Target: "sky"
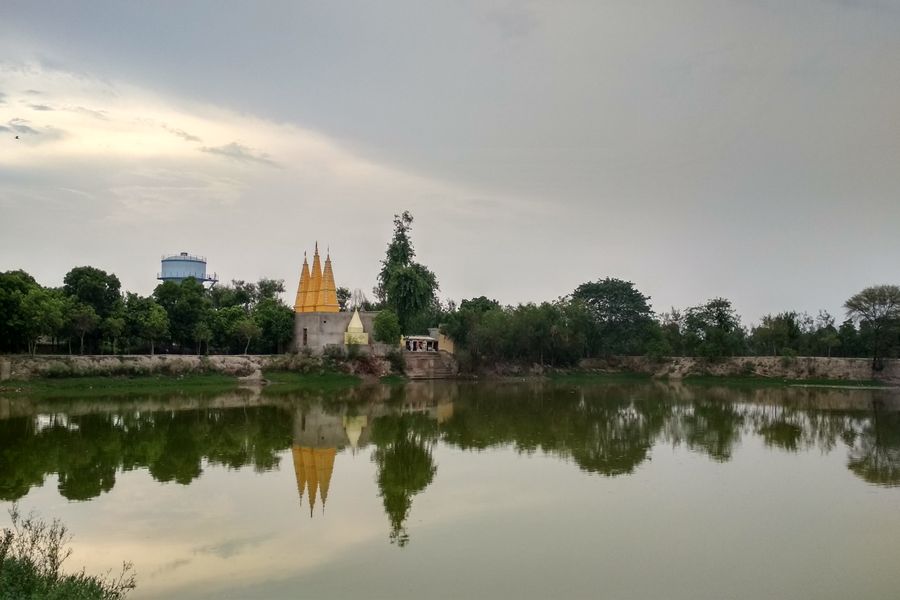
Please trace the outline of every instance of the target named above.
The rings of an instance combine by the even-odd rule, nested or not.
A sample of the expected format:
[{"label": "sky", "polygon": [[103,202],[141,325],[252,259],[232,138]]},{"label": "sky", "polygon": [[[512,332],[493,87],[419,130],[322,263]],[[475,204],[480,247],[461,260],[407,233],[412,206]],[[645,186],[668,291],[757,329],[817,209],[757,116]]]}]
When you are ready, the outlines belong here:
[{"label": "sky", "polygon": [[0,4],[0,271],[21,268],[54,287],[72,266],[91,265],[117,273],[125,289],[148,295],[155,285],[161,254],[183,251],[203,255],[222,281],[283,278],[291,301],[305,252],[330,249],[338,285],[371,292],[397,212],[411,210],[416,257],[438,275],[441,298],[457,300],[483,295],[508,303],[554,300],[582,283],[609,276],[633,281],[659,313],[721,296],[731,299],[747,325],[769,312],[828,310],[842,319],[844,300],[867,285],[900,282],[900,3],[887,0],[726,0],[303,2],[45,2],[6,0]]}]

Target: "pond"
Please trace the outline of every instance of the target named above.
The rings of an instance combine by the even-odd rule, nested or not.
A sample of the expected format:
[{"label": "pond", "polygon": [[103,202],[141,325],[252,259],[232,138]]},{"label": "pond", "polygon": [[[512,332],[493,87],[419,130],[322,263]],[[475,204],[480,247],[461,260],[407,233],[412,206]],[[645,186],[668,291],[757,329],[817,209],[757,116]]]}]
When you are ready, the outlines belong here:
[{"label": "pond", "polygon": [[900,584],[900,399],[893,391],[802,387],[755,387],[600,381],[588,383],[419,383],[367,386],[331,392],[278,393],[277,389],[166,397],[66,399],[0,399],[0,526],[7,526],[10,505],[63,521],[75,535],[70,568],[85,566],[90,573],[116,569],[123,559],[134,562],[139,586],[128,598],[550,598],[683,599],[760,598],[896,598]]}]

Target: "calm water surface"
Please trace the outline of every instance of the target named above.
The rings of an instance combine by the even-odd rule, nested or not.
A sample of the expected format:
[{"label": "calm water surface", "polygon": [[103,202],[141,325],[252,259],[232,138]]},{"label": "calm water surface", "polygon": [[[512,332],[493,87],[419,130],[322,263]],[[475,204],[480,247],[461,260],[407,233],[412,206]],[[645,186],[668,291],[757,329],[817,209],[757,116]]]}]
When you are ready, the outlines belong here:
[{"label": "calm water surface", "polygon": [[213,397],[65,400],[0,399],[0,526],[9,524],[5,510],[16,500],[22,509],[62,519],[76,535],[71,563],[95,572],[115,569],[124,558],[135,563],[139,585],[131,598],[421,598],[425,597],[673,599],[774,598],[899,598],[900,587],[900,398],[888,391],[805,388],[735,388],[652,384],[432,384],[370,387],[326,394],[243,391]]}]

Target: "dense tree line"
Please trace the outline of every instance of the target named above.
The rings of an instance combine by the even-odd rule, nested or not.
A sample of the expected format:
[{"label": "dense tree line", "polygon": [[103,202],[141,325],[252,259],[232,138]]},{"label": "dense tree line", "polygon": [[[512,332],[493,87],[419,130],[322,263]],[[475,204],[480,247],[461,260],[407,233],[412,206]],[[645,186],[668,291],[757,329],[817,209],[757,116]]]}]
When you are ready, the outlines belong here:
[{"label": "dense tree line", "polygon": [[[293,311],[280,299],[285,287],[281,280],[261,279],[257,284],[233,280],[231,284],[207,288],[191,277],[180,283],[162,282],[149,297],[122,292],[119,278],[95,267],[75,267],[65,275],[62,288],[45,288],[23,271],[0,272],[0,352],[34,352],[38,349],[74,353],[154,353],[160,350],[182,353],[270,353],[287,351],[293,335]],[[350,294],[342,289],[345,303]]]},{"label": "dense tree line", "polygon": [[463,364],[471,368],[503,362],[530,362],[560,366],[572,365],[583,358],[617,355],[648,355],[653,357],[696,356],[712,359],[747,355],[792,357],[801,356],[870,357],[874,367],[879,368],[881,358],[900,355],[900,287],[880,286],[864,290],[846,302],[846,320],[838,325],[828,312],[820,311],[816,317],[794,311],[766,315],[753,327],[746,329],[729,299],[718,298],[681,310],[675,309],[658,315],[653,312],[649,300],[633,283],[612,278],[581,284],[571,294],[553,302],[504,306],[484,296],[463,301],[457,306],[451,305],[439,315],[443,332],[454,340]]}]

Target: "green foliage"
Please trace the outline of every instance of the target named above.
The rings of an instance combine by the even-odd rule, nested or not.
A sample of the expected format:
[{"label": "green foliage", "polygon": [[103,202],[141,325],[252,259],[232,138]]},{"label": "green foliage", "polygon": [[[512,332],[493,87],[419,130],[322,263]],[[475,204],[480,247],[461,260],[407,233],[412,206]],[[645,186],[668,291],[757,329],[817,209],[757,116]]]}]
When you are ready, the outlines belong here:
[{"label": "green foliage", "polygon": [[585,324],[589,327],[587,331],[589,351],[595,355],[628,354],[638,354],[642,352],[649,337],[652,324],[652,312],[649,302],[650,298],[640,293],[632,282],[608,277],[602,280],[582,284],[572,293],[573,300],[583,302],[591,313],[592,320]]},{"label": "green foliage", "polygon": [[352,295],[349,289],[345,287],[338,287],[336,290],[336,295],[339,306],[339,311],[346,311],[351,310],[350,304],[351,304]]},{"label": "green foliage", "polygon": [[85,304],[79,303],[74,305],[69,314],[70,325],[73,331],[79,336],[80,342],[80,353],[84,355],[84,341],[85,335],[95,330],[99,324],[101,319],[92,306]]},{"label": "green foliage", "polygon": [[121,301],[119,279],[113,274],[109,274],[102,270],[88,266],[72,268],[63,279],[65,294],[74,298],[80,303],[91,307],[98,316],[102,319],[110,316]]},{"label": "green foliage", "polygon": [[0,272],[0,316],[0,351],[13,352],[28,347],[30,351],[34,337],[29,331],[25,321],[32,317],[23,315],[21,307],[23,300],[30,290],[41,288],[28,273],[21,270]]},{"label": "green foliage", "polygon": [[57,520],[47,523],[31,515],[23,517],[15,506],[10,510],[11,528],[0,531],[0,599],[18,600],[30,598],[46,600],[119,600],[125,597],[129,591],[135,588],[135,578],[131,563],[124,563],[121,573],[115,578],[88,575],[83,572],[73,574],[65,573],[61,567],[73,552],[69,546],[72,538],[66,527]]},{"label": "green foliage", "polygon": [[245,317],[235,323],[232,333],[236,337],[243,342],[245,342],[243,354],[247,354],[249,349],[250,344],[253,339],[258,338],[261,334],[261,329],[251,318]]},{"label": "green foliage", "polygon": [[[422,333],[409,329],[415,320],[416,327],[421,327],[421,320],[416,319],[436,303],[436,293],[439,288],[436,275],[423,265],[414,261],[415,254],[410,237],[410,233],[413,217],[406,211],[394,217],[394,233],[386,252],[378,278],[378,284],[374,290],[375,296],[397,315],[402,333]],[[438,324],[427,322],[428,326]]]},{"label": "green foliage", "polygon": [[745,333],[739,318],[730,301],[724,298],[715,298],[704,304],[687,309],[684,319],[683,332],[685,349],[688,354],[712,359],[743,354],[745,347]]},{"label": "green foliage", "polygon": [[391,310],[383,310],[374,318],[373,325],[373,335],[375,340],[381,342],[392,345],[398,344],[401,336],[401,326],[397,315]]},{"label": "green foliage", "polygon": [[844,303],[848,318],[858,321],[867,327],[871,335],[871,351],[873,359],[873,368],[877,369],[881,367],[880,359],[887,345],[893,340],[893,346],[897,346],[897,338],[900,331],[900,286],[892,285],[879,285],[866,288],[853,296]]},{"label": "green foliage", "polygon": [[262,351],[268,353],[281,353],[287,348],[293,336],[294,320],[294,311],[277,298],[264,298],[257,303],[252,312],[254,320],[260,329],[260,343]]},{"label": "green foliage", "polygon": [[54,336],[60,333],[67,320],[75,316],[67,313],[69,305],[60,293],[39,287],[31,287],[22,298],[17,312],[10,321],[18,331],[27,341],[30,353],[35,353],[38,337],[43,336]]}]

